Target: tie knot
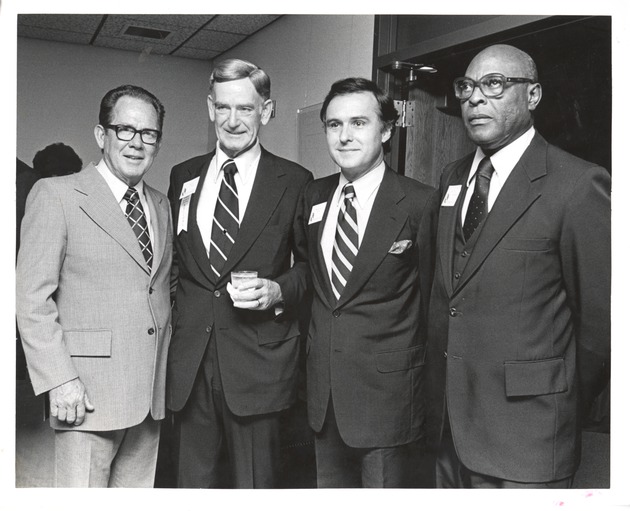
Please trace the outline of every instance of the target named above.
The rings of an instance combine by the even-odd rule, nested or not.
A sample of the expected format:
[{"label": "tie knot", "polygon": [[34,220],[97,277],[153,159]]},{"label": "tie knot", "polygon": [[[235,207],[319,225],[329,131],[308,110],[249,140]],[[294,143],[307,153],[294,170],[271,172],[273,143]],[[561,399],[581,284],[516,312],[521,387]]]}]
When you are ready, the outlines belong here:
[{"label": "tie knot", "polygon": [[494,171],[494,169],[491,162],[490,157],[486,156],[480,161],[477,171],[477,175],[486,179],[490,180]]},{"label": "tie knot", "polygon": [[124,198],[129,203],[133,204],[137,203],[139,199],[139,195],[137,190],[133,187],[129,187],[125,193]]},{"label": "tie knot", "polygon": [[222,168],[223,171],[226,176],[233,176],[238,170],[234,160],[230,159],[229,159],[224,162]]},{"label": "tie knot", "polygon": [[349,199],[350,200],[354,199],[355,195],[355,191],[353,185],[349,183],[345,185],[343,190],[344,192],[345,199]]}]

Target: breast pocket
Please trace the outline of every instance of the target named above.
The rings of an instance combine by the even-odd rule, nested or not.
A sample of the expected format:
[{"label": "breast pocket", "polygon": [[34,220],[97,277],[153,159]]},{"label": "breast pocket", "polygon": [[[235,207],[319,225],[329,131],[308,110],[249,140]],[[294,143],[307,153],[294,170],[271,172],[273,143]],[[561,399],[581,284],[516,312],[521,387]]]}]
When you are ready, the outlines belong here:
[{"label": "breast pocket", "polygon": [[500,249],[512,251],[541,252],[550,250],[552,247],[552,240],[547,238],[528,238],[506,237],[497,245]]}]

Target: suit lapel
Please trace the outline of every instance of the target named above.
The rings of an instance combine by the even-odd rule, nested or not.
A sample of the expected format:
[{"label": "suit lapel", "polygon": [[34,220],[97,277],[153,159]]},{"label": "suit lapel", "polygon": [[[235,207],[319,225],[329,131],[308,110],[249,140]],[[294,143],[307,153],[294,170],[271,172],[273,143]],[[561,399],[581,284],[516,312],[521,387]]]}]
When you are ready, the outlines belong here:
[{"label": "suit lapel", "polygon": [[264,229],[286,190],[286,183],[283,179],[286,175],[286,169],[277,167],[272,164],[273,157],[261,147],[262,152],[246,211],[240,226],[236,240],[221,271],[221,276],[219,280],[223,280],[248,251]]},{"label": "suit lapel", "polygon": [[194,258],[201,273],[210,284],[216,284],[216,278],[210,268],[210,264],[206,250],[197,222],[197,210],[200,196],[214,153],[214,151],[208,155],[207,159],[202,160],[201,163],[188,169],[188,176],[185,182],[193,179],[199,176],[199,181],[195,193],[192,194],[189,209],[189,213],[187,223],[187,232],[181,238],[181,242],[186,245]]},{"label": "suit lapel", "polygon": [[152,242],[153,254],[152,271],[153,277],[157,273],[157,269],[159,268],[163,258],[165,249],[168,221],[168,209],[161,206],[164,199],[157,195],[154,189],[149,186],[145,183],[144,188],[145,197],[150,211],[153,237]]},{"label": "suit lapel", "polygon": [[342,306],[350,300],[364,285],[384,258],[403,227],[408,218],[407,212],[399,208],[398,204],[405,196],[404,191],[400,185],[397,176],[394,171],[387,167],[375,199],[368,221],[366,230],[351,274],[337,305]]},{"label": "suit lapel", "polygon": [[440,206],[438,225],[437,245],[439,248],[440,265],[442,269],[442,276],[444,284],[449,295],[453,293],[452,280],[452,275],[454,246],[456,230],[459,225],[459,213],[461,209],[461,205],[466,194],[466,180],[474,155],[472,155],[468,158],[465,158],[459,166],[455,169],[446,185],[446,191],[451,186],[461,185],[460,191],[454,206]]},{"label": "suit lapel", "polygon": [[476,272],[487,257],[514,224],[540,196],[542,192],[543,178],[546,174],[546,142],[538,133],[509,176],[483,226],[469,260],[463,272],[458,286],[454,291],[455,295],[461,290]]},{"label": "suit lapel", "polygon": [[334,193],[339,183],[339,174],[336,174],[334,178],[329,178],[327,184],[312,202],[311,207],[326,201],[326,206],[321,220],[314,231],[316,236],[309,236],[309,242],[315,249],[308,252],[315,254],[316,259],[312,267],[314,271],[313,281],[316,288],[323,300],[327,301],[332,308],[335,306],[336,302],[325,261],[325,258],[322,250],[321,243],[324,227],[326,223]]},{"label": "suit lapel", "polygon": [[79,202],[79,206],[89,217],[115,240],[142,268],[148,274],[150,273],[136,237],[107,183],[93,165],[89,165],[77,175],[78,184],[75,189]]}]

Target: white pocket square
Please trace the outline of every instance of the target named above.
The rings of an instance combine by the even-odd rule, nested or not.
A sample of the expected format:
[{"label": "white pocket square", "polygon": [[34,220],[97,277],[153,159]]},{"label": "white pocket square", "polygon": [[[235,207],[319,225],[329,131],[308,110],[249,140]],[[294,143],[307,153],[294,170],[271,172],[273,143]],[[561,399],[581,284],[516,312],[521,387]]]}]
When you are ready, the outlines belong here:
[{"label": "white pocket square", "polygon": [[412,243],[411,240],[401,240],[393,243],[393,244],[389,250],[388,253],[393,254],[400,254],[411,247]]}]

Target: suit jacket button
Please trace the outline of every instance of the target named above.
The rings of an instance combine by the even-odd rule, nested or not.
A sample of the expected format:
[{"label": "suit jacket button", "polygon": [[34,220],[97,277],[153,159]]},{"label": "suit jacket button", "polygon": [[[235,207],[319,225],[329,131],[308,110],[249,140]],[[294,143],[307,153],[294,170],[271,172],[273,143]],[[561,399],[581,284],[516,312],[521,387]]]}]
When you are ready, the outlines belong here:
[{"label": "suit jacket button", "polygon": [[457,315],[457,311],[456,308],[450,308],[449,313],[451,317],[455,317]]},{"label": "suit jacket button", "polygon": [[338,310],[334,310],[333,312],[333,316],[336,318],[338,318],[341,314],[342,313]]},{"label": "suit jacket button", "polygon": [[154,290],[151,286],[149,289],[149,294],[152,294]]},{"label": "suit jacket button", "polygon": [[214,292],[214,296],[218,298],[221,296],[221,292],[218,290],[217,290]]},{"label": "suit jacket button", "polygon": [[155,331],[154,328],[149,328],[147,333],[150,335],[154,335]]},{"label": "suit jacket button", "polygon": [[464,258],[468,256],[469,255],[468,251],[464,250],[461,254],[461,257],[465,257]]},{"label": "suit jacket button", "polygon": [[210,333],[212,329],[211,326],[206,326],[206,329],[205,329],[207,333]]},{"label": "suit jacket button", "polygon": [[461,277],[461,273],[457,272],[454,275],[455,279],[459,279]]},{"label": "suit jacket button", "polygon": [[448,358],[446,357],[448,356],[446,351],[444,351],[443,354],[444,358]]}]

